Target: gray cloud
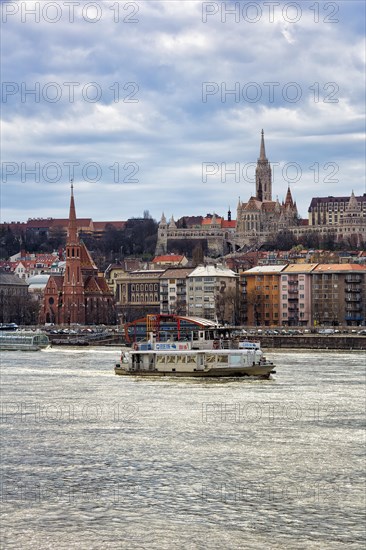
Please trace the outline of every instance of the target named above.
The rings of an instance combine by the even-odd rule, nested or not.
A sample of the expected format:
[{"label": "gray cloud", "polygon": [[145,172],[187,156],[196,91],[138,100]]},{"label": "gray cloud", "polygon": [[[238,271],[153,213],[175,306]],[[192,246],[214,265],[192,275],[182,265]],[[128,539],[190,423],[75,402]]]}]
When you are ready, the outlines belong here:
[{"label": "gray cloud", "polygon": [[[103,17],[95,24],[86,22],[77,8],[74,23],[69,22],[64,2],[59,1],[63,16],[57,23],[21,21],[21,13],[9,16],[3,24],[3,81],[19,85],[19,91],[2,99],[2,160],[20,166],[17,174],[3,173],[2,219],[23,220],[30,216],[59,216],[67,211],[69,170],[65,163],[79,162],[74,174],[79,214],[97,219],[120,219],[141,215],[146,208],[159,219],[162,211],[169,215],[225,213],[229,204],[235,209],[238,196],[245,199],[254,191],[254,183],[246,176],[247,164],[256,161],[259,150],[260,129],[265,129],[267,154],[274,167],[274,194],[283,197],[290,182],[301,213],[304,217],[312,196],[364,192],[364,52],[362,20],[365,8],[362,2],[319,3],[319,23],[314,23],[314,13],[303,2],[300,21],[293,24],[286,21],[280,9],[272,23],[265,17],[256,23],[247,23],[242,16],[238,23],[228,16],[226,24],[221,22],[221,2],[213,3],[220,11],[202,23],[202,4],[198,2],[136,2],[138,23],[122,22],[131,11],[120,9],[120,23],[113,22],[112,2],[100,2]],[[202,164],[206,162],[216,163],[221,168],[217,174],[202,182]],[[241,164],[239,182],[232,176],[222,177],[221,163],[229,170],[237,163]],[[22,174],[21,163],[30,170],[38,162],[40,166],[40,182],[31,174]],[[93,166],[83,175],[83,167],[96,162],[101,172],[101,180],[93,182]],[[52,170],[45,171],[48,162],[61,167],[60,180],[52,182]],[[295,182],[293,172],[283,170],[290,163],[298,163],[302,176]],[[22,82],[29,90],[39,84],[40,102],[20,88]],[[202,100],[203,83],[211,83],[212,94]],[[339,12],[332,15],[328,4],[339,5]],[[339,23],[325,23],[325,17],[339,18]],[[70,82],[74,82],[74,101],[70,101]],[[58,101],[51,100],[60,89],[62,95]],[[236,88],[240,96],[224,92]],[[258,101],[253,101],[253,93],[262,93]],[[93,102],[93,94],[100,92],[99,101]],[[299,91],[302,97],[297,101],[291,100]],[[119,183],[115,182],[117,166],[119,170]],[[131,177],[135,165],[139,170]]]}]

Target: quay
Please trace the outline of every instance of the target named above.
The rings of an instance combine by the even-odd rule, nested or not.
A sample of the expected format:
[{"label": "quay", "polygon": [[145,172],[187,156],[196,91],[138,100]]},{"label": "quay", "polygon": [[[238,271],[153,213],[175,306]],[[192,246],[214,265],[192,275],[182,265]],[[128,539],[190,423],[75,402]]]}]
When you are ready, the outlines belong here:
[{"label": "quay", "polygon": [[300,335],[256,335],[255,337],[261,344],[262,348],[298,349],[341,350],[366,350],[366,337],[359,335],[342,335],[338,334],[334,335],[306,334]]}]

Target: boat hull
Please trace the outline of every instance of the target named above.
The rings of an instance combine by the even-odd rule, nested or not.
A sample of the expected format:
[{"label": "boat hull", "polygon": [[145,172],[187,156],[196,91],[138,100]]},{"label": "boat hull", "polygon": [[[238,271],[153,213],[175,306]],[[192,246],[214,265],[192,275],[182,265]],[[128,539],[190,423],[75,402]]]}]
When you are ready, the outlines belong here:
[{"label": "boat hull", "polygon": [[115,374],[125,376],[165,377],[163,376],[176,377],[195,377],[206,378],[237,377],[251,377],[264,379],[268,379],[273,371],[274,365],[256,365],[252,367],[238,368],[216,368],[201,370],[197,370],[189,372],[170,371],[146,370],[128,370],[117,364],[115,367]]}]

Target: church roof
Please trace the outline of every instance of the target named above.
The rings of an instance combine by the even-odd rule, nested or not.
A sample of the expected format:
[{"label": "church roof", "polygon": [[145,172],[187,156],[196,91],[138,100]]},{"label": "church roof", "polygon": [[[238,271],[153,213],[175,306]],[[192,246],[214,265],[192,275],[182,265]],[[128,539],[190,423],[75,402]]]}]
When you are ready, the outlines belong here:
[{"label": "church roof", "polygon": [[251,211],[256,210],[260,210],[261,208],[262,203],[254,197],[252,196],[246,204],[244,208],[244,210],[249,210]]},{"label": "church roof", "polygon": [[61,291],[63,287],[63,283],[64,277],[63,275],[51,275],[49,278],[46,286],[48,286],[53,283],[54,283],[58,291]]},{"label": "church roof", "polygon": [[274,212],[275,210],[276,205],[276,201],[264,201],[261,206],[262,210],[266,211],[267,212]]},{"label": "church roof", "polygon": [[83,242],[81,242],[81,269],[85,269],[90,268],[96,270],[97,270],[97,267],[94,262],[88,250]]}]

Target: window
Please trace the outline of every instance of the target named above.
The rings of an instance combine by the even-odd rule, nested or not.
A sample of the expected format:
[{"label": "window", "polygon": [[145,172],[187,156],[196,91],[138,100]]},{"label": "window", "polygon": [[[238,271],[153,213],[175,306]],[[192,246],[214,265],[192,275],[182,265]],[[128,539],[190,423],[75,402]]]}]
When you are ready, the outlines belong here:
[{"label": "window", "polygon": [[299,285],[299,290],[304,290],[304,285]]},{"label": "window", "polygon": [[300,294],[299,298],[302,299],[304,299],[304,294]]},{"label": "window", "polygon": [[283,300],[287,300],[287,294],[283,294],[282,297]]}]

